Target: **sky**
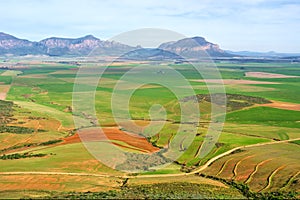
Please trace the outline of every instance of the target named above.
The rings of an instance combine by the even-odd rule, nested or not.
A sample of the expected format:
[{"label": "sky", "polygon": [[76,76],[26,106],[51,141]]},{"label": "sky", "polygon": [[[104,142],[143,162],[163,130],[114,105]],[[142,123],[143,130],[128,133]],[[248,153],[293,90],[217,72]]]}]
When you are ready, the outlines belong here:
[{"label": "sky", "polygon": [[62,37],[80,37],[86,35],[91,34],[101,39],[108,39],[123,32],[141,28],[156,28],[172,30],[188,37],[199,36],[205,37],[209,41],[218,44],[223,49],[237,51],[258,51],[262,52],[273,51],[289,53],[300,53],[300,0],[84,0],[12,0],[8,1],[4,0],[0,0],[0,22],[1,26],[0,31],[11,34],[17,37],[37,41],[53,36]]}]

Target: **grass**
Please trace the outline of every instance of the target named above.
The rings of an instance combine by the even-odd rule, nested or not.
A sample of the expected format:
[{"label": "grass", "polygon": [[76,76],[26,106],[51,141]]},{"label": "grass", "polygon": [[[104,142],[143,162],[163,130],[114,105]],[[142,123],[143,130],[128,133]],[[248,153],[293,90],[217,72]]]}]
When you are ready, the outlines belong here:
[{"label": "grass", "polygon": [[23,73],[22,71],[12,70],[8,70],[4,72],[0,75],[3,76],[12,76],[13,77],[19,75]]},{"label": "grass", "polygon": [[290,142],[298,145],[300,145],[300,140],[296,140],[298,141],[294,141]]},{"label": "grass", "polygon": [[243,135],[253,136],[262,138],[279,140],[286,139],[287,137],[291,139],[300,137],[299,136],[299,128],[291,128],[274,126],[259,124],[247,124],[231,123],[227,122],[224,127],[223,132],[236,134],[236,136]]},{"label": "grass", "polygon": [[[116,175],[120,173],[107,167],[96,160],[89,153],[81,143],[64,145],[52,147],[38,149],[33,151],[34,154],[46,154],[50,156],[39,158],[31,158],[19,160],[10,160],[0,161],[0,165],[2,166],[0,170],[2,172],[25,171],[32,171],[57,172],[86,173],[105,174],[107,173]],[[29,152],[28,151],[23,152]]]},{"label": "grass", "polygon": [[300,123],[298,123],[298,122],[300,118],[300,112],[296,111],[284,110],[274,108],[262,107],[254,107],[256,108],[252,108],[245,110],[237,111],[232,113],[228,113],[226,117],[226,121],[244,124],[260,124],[274,126],[293,128],[300,128]]},{"label": "grass", "polygon": [[11,76],[5,76],[1,75],[0,78],[0,83],[9,84],[11,84],[13,79],[12,78]]},{"label": "grass", "polygon": [[30,102],[19,101],[15,101],[15,103],[23,108],[32,111],[35,117],[36,116],[44,117],[42,116],[51,117],[57,119],[61,122],[64,127],[67,127],[72,128],[73,126],[73,118],[71,114],[60,111],[50,107],[45,106]]}]

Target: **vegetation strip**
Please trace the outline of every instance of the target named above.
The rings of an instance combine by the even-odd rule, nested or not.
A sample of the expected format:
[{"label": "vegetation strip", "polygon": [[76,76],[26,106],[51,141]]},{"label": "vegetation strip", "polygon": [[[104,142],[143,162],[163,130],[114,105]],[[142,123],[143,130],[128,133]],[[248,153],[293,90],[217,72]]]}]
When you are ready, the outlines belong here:
[{"label": "vegetation strip", "polygon": [[22,148],[33,147],[42,146],[46,146],[62,142],[64,140],[57,139],[59,140],[50,140],[45,142],[39,143],[29,143],[21,145],[18,145],[7,148],[0,150],[0,153],[4,153],[4,152],[13,150]]},{"label": "vegetation strip", "polygon": [[1,160],[10,160],[19,159],[26,158],[39,157],[43,157],[47,155],[48,154],[33,154],[25,153],[21,154],[17,153],[16,154],[12,154],[6,155],[5,154],[1,156],[0,157]]}]

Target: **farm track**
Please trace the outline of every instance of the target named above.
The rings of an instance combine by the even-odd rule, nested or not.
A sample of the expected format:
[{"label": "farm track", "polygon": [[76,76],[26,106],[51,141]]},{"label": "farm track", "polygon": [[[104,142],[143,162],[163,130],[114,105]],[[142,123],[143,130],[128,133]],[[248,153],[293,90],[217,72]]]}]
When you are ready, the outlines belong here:
[{"label": "farm track", "polygon": [[245,148],[257,147],[262,146],[275,144],[288,143],[288,142],[300,140],[300,138],[294,138],[296,139],[292,139],[283,141],[270,142],[257,144],[248,145],[234,148],[223,153],[210,159],[210,160],[203,165],[201,166],[197,169],[193,171],[188,173],[168,174],[145,175],[129,176],[131,175],[112,175],[98,174],[78,173],[58,172],[0,172],[0,175],[20,175],[24,174],[39,175],[60,175],[81,176],[88,176],[101,177],[105,177],[110,178],[108,177],[123,178],[151,178],[168,177],[185,176],[197,174],[209,167],[212,163],[221,158],[228,155],[237,150]]},{"label": "farm track", "polygon": [[269,176],[267,180],[268,183],[267,184],[264,188],[259,191],[260,192],[264,191],[270,188],[272,184],[272,180],[275,175],[276,175],[278,171],[282,170],[286,165],[283,165],[279,167],[272,172]]}]

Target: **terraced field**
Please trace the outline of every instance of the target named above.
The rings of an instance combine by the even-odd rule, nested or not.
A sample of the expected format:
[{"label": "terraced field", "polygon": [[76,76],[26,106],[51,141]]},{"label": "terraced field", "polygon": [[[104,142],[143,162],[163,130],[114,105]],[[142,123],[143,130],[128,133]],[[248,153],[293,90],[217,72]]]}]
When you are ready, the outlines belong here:
[{"label": "terraced field", "polygon": [[285,143],[283,144],[275,144],[241,149],[238,153],[234,153],[220,159],[215,162],[203,172],[205,174],[222,178],[228,180],[232,180],[249,185],[252,190],[259,192],[267,191],[294,190],[299,191],[298,184],[298,178],[300,167],[298,161],[300,148],[295,148],[295,144],[291,143]]}]

